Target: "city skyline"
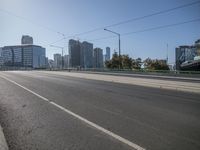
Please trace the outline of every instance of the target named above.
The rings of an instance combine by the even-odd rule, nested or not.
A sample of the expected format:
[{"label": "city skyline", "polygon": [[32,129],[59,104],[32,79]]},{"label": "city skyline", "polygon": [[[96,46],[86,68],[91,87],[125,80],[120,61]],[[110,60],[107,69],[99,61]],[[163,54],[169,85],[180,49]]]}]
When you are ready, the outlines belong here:
[{"label": "city skyline", "polygon": [[[1,0],[0,13],[0,18],[4,21],[0,26],[0,30],[2,35],[0,38],[0,47],[19,44],[18,39],[23,35],[29,35],[33,37],[36,44],[46,48],[47,57],[52,59],[54,53],[60,53],[60,50],[55,48],[49,47],[50,44],[63,38],[62,34],[58,34],[57,32],[64,33],[66,37],[101,27],[103,27],[133,18],[141,17],[150,14],[188,4],[196,1],[182,0],[164,2],[160,0],[154,0],[150,3],[147,1],[116,1],[95,1],[97,2],[89,1],[61,1],[58,3],[52,1],[48,3],[45,1],[38,3],[38,1],[29,1],[29,2],[22,0],[15,2]],[[135,58],[140,57],[144,59],[148,57],[165,59],[167,55],[167,44],[168,48],[169,63],[175,63],[175,48],[181,45],[190,45],[200,37],[200,33],[198,33],[198,28],[200,23],[196,21],[166,28],[127,35],[121,37],[121,46],[122,54],[129,54],[129,56]],[[179,23],[199,18],[200,3],[195,4],[166,13],[131,22],[117,26],[108,28],[122,34],[130,32],[135,32],[157,27],[162,26]],[[105,47],[110,46],[112,55],[114,49],[118,52],[118,41],[117,37],[108,39],[94,40],[104,37],[114,36],[113,35],[102,30],[75,36],[74,39],[79,39],[81,42],[86,41],[93,43],[94,47],[99,47],[103,49],[105,54]],[[64,54],[68,54],[68,42],[69,38],[55,43],[56,45],[65,47]],[[37,8],[37,12],[33,10]],[[15,26],[13,29],[13,23]]]},{"label": "city skyline", "polygon": [[200,150],[200,43],[200,0],[0,0],[0,150],[73,150],[172,150]]}]

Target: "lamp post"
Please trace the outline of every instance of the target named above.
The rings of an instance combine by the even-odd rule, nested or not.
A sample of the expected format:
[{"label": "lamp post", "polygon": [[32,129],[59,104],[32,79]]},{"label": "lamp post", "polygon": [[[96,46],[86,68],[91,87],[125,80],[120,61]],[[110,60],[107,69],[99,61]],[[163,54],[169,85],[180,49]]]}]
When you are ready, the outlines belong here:
[{"label": "lamp post", "polygon": [[104,30],[112,33],[117,35],[119,39],[119,68],[120,70],[121,58],[121,48],[120,37],[120,33],[115,32],[107,29],[105,28]]},{"label": "lamp post", "polygon": [[50,47],[60,48],[62,51],[62,71],[63,69],[63,51],[64,47],[57,46],[53,45],[50,45]]}]

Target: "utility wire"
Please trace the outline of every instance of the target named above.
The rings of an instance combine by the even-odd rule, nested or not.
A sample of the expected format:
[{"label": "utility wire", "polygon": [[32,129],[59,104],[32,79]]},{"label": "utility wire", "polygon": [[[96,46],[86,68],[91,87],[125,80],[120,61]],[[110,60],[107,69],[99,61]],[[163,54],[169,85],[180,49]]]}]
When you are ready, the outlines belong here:
[{"label": "utility wire", "polygon": [[101,27],[96,28],[88,31],[77,34],[74,35],[77,36],[90,33],[93,32],[104,29],[105,28],[107,28],[117,26],[131,22],[140,20],[154,16],[162,14],[173,11],[183,8],[187,7],[197,4],[199,4],[200,2],[199,0],[197,1],[196,1],[182,5],[172,8],[160,11],[150,14],[139,17],[134,18],[123,21],[113,24]]},{"label": "utility wire", "polygon": [[196,22],[200,21],[200,18],[196,19],[195,19],[187,21],[177,23],[171,24],[160,26],[155,27],[142,30],[131,32],[123,33],[122,36],[126,36],[127,35],[139,33],[149,31],[158,30],[159,29],[171,27],[181,25],[189,23]]},{"label": "utility wire", "polygon": [[[128,36],[128,35],[140,33],[145,32],[156,30],[163,29],[163,28],[167,28],[175,26],[177,26],[190,23],[195,22],[196,22],[200,21],[200,18],[195,19],[191,20],[190,20],[177,23],[170,24],[166,25],[159,26],[145,29],[131,32],[127,32],[120,35],[123,36]],[[114,38],[118,37],[116,36],[108,36],[104,37],[100,37],[102,38],[87,40],[89,39],[83,39],[86,41],[92,42],[102,40]],[[60,41],[64,39],[65,39],[67,38],[63,38],[53,43],[51,44],[53,44]],[[68,46],[63,46],[66,47]]]},{"label": "utility wire", "polygon": [[65,37],[62,38],[49,44],[47,45],[51,45],[59,42],[67,38]]},{"label": "utility wire", "polygon": [[[131,22],[140,20],[154,16],[162,14],[173,11],[175,11],[175,10],[187,7],[197,4],[199,4],[200,2],[200,0],[196,1],[182,5],[172,8],[160,11],[150,14],[139,17],[134,18],[123,21],[113,24],[102,27],[96,28],[91,30],[76,34],[72,36],[68,36],[67,38],[73,38],[71,37],[79,36],[85,34],[86,34],[100,30],[105,29],[103,28],[108,28],[112,27],[117,26]],[[55,43],[63,40],[66,39],[66,37],[64,33],[57,31],[53,29],[40,24],[38,24],[26,18],[15,14],[11,12],[0,8],[0,11],[10,15],[14,16],[23,20],[29,22],[33,24],[41,27],[52,32],[54,32],[63,36],[63,38],[57,41],[51,43],[53,44]],[[104,37],[107,38],[109,37]]]},{"label": "utility wire", "polygon": [[[126,36],[128,35],[140,33],[150,31],[156,30],[160,29],[167,28],[180,25],[186,24],[194,22],[196,22],[200,21],[200,18],[195,19],[182,22],[171,24],[159,26],[145,29],[131,32],[122,33],[121,36]],[[108,39],[113,38],[114,38],[117,36],[105,36],[107,37],[102,37],[97,39],[89,40],[87,41],[95,41]]]},{"label": "utility wire", "polygon": [[[170,24],[166,25],[159,26],[145,29],[131,32],[122,33],[121,36],[128,36],[128,35],[140,33],[145,32],[157,30],[165,28],[174,27],[172,26],[177,26],[190,23],[195,22],[196,22],[200,21],[200,18],[195,19],[191,20],[190,20],[177,23]],[[108,36],[95,39],[88,40],[86,39],[84,40],[92,42],[102,40],[114,38],[117,38],[117,36],[113,36],[115,35],[111,36]],[[60,39],[59,41],[63,40],[64,39]]]},{"label": "utility wire", "polygon": [[57,31],[54,29],[48,27],[34,22],[26,18],[15,14],[11,12],[0,8],[0,11],[7,14],[15,17],[30,23],[37,26],[47,30],[61,35],[65,37],[65,34],[61,32]]},{"label": "utility wire", "polygon": [[[117,26],[131,22],[137,21],[140,20],[154,16],[162,14],[173,11],[183,8],[188,7],[193,5],[198,4],[200,3],[200,0],[196,1],[182,5],[172,8],[160,11],[150,14],[139,17],[134,18],[127,20],[123,21],[113,24],[101,27],[96,28],[91,30],[76,34],[74,34],[74,36],[68,36],[67,38],[71,38],[75,36],[77,36],[78,36],[90,33],[101,30],[105,28],[107,28]],[[102,39],[114,38],[114,36],[110,37],[112,36],[108,37],[103,37]],[[61,39],[64,40],[65,38]]]}]

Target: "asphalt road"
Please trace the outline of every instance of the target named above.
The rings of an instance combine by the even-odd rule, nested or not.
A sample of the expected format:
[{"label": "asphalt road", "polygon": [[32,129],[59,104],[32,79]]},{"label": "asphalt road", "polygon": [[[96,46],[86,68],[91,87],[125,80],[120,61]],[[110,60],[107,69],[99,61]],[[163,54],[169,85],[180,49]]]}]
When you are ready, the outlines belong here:
[{"label": "asphalt road", "polygon": [[[6,139],[8,143],[10,150],[58,150],[126,150],[134,148],[127,144],[127,140],[136,146],[149,150],[200,150],[200,94],[197,93],[185,92],[134,85],[92,80],[58,74],[54,74],[30,71],[26,72],[0,72],[0,123],[4,129]],[[102,132],[103,129],[111,132]],[[126,139],[120,141],[119,137]],[[75,115],[69,113],[72,111]],[[83,118],[79,118],[76,115]]]}]

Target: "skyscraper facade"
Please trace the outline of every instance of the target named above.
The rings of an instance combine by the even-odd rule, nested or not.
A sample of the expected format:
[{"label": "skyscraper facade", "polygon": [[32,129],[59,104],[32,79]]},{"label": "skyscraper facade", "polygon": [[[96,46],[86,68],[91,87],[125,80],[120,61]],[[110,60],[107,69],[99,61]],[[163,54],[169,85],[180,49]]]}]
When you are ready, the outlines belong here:
[{"label": "skyscraper facade", "polygon": [[176,69],[179,70],[181,69],[181,64],[182,64],[187,61],[191,61],[194,60],[195,56],[199,56],[200,51],[199,53],[198,40],[197,42],[196,40],[195,45],[190,46],[186,45],[184,46],[180,46],[175,49],[175,55]]},{"label": "skyscraper facade", "polygon": [[85,41],[81,43],[81,67],[84,68],[92,68],[93,66],[93,44]]},{"label": "skyscraper facade", "polygon": [[[86,41],[82,42],[82,43],[77,40],[70,39],[69,42],[69,62],[69,67],[71,67],[78,68],[76,67],[85,68],[102,68],[103,66],[103,50],[99,48],[97,48],[93,49],[93,44]],[[106,57],[105,57],[108,61],[110,58],[110,49],[108,46],[106,49]]]},{"label": "skyscraper facade", "polygon": [[110,47],[106,47],[106,50],[105,61],[110,60]]},{"label": "skyscraper facade", "polygon": [[3,62],[2,52],[2,48],[0,46],[0,67],[3,66],[4,60]]},{"label": "skyscraper facade", "polygon": [[0,47],[0,56],[2,56],[2,47]]},{"label": "skyscraper facade", "polygon": [[70,67],[80,67],[81,65],[81,43],[78,41],[71,39],[70,38],[68,47],[69,53],[69,59]]},{"label": "skyscraper facade", "polygon": [[2,48],[2,54],[4,65],[5,66],[23,67],[38,68],[44,68],[45,66],[45,56],[46,56],[45,52],[46,52],[45,48],[41,47],[42,46],[32,45],[17,45],[13,46],[6,46]]},{"label": "skyscraper facade", "polygon": [[200,56],[200,40],[199,38],[196,42],[195,40],[195,46],[197,49],[197,56]]},{"label": "skyscraper facade", "polygon": [[61,54],[54,54],[54,68],[62,68],[62,58]]},{"label": "skyscraper facade", "polygon": [[94,58],[93,56],[94,60],[94,68],[102,68],[103,66],[103,50],[100,48],[95,48],[94,51],[94,56],[93,54]]},{"label": "skyscraper facade", "polygon": [[0,67],[2,67],[4,62],[3,63],[3,58],[4,57],[0,56]]},{"label": "skyscraper facade", "polygon": [[69,55],[65,55],[63,56],[64,58],[63,57],[64,64],[64,68],[69,68]]}]

